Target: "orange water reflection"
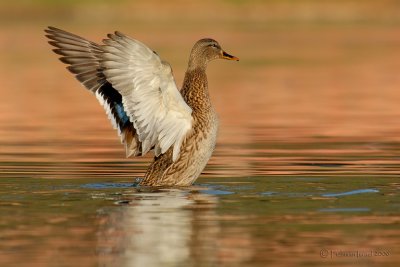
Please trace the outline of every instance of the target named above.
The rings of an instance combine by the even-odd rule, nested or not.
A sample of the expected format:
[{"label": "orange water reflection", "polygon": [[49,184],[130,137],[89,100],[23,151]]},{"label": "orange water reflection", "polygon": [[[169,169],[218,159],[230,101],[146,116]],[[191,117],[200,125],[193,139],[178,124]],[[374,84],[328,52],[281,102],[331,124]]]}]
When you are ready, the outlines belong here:
[{"label": "orange water reflection", "polygon": [[[349,1],[342,3],[319,1],[206,1],[188,5],[157,1],[136,1],[65,3],[57,6],[45,1],[3,4],[0,8],[0,94],[0,181],[21,177],[2,188],[1,207],[0,266],[100,266],[156,265],[178,263],[188,266],[212,265],[223,266],[263,266],[267,264],[284,266],[313,265],[360,266],[367,262],[371,266],[397,266],[399,261],[398,205],[400,141],[400,74],[400,16],[397,1]],[[104,179],[130,181],[144,173],[152,156],[125,160],[123,148],[102,109],[93,96],[82,88],[58,61],[45,40],[43,30],[48,25],[54,25],[98,41],[108,32],[118,29],[147,43],[173,66],[177,82],[181,83],[191,45],[197,39],[207,36],[217,39],[225,49],[241,59],[239,63],[212,62],[208,69],[210,92],[220,118],[220,133],[217,148],[202,176],[201,183],[224,183],[219,180],[256,184],[257,192],[229,198],[211,195],[171,193],[150,199],[145,194],[129,195],[127,205],[116,205],[111,202],[95,202],[79,189],[54,193],[51,185],[43,191],[20,187],[31,179],[40,178],[43,184],[83,179]],[[391,249],[391,257],[321,259],[320,249],[331,251]],[[323,179],[299,184],[314,195],[296,201],[284,196],[263,200],[260,193],[273,189],[297,193],[298,187],[291,185],[296,178]],[[345,192],[350,189],[377,188],[381,191],[374,197],[345,200],[320,197],[315,191]],[[333,212],[321,215],[317,210],[341,208],[344,202],[349,207],[371,210],[365,214],[345,215]],[[152,247],[161,257],[151,257],[144,249]],[[31,192],[40,199],[23,200]],[[268,188],[262,187],[262,181],[268,181]]]},{"label": "orange water reflection", "polygon": [[[105,191],[99,191],[93,188],[86,193],[81,189],[61,189],[48,191],[38,190],[32,192],[33,196],[24,195],[38,203],[30,205],[20,200],[19,210],[24,210],[25,214],[15,213],[12,218],[2,219],[3,226],[14,222],[15,228],[9,226],[1,232],[2,239],[0,260],[1,266],[69,266],[73,265],[96,266],[203,266],[211,265],[224,266],[264,266],[269,264],[283,266],[297,266],[302,263],[311,266],[329,265],[354,266],[362,266],[366,263],[378,266],[395,266],[399,260],[398,231],[396,226],[400,220],[398,215],[361,214],[357,215],[335,214],[326,214],[304,209],[299,213],[288,212],[285,203],[280,204],[282,211],[263,212],[257,209],[244,211],[254,205],[267,210],[274,207],[283,199],[265,203],[260,205],[260,197],[255,201],[249,201],[254,195],[237,192],[238,196],[230,198],[196,192],[200,187],[190,192],[179,190],[165,190],[157,192],[136,192],[132,189],[124,189],[117,194]],[[361,253],[374,252],[373,256],[342,256],[353,251]],[[3,203],[2,207],[7,210],[16,209],[18,205]],[[49,205],[51,198],[62,202]],[[90,202],[84,199],[91,195]],[[389,253],[386,255],[379,255],[375,253]],[[248,198],[244,203],[240,198]],[[243,207],[235,209],[235,204]],[[296,201],[304,201],[300,197]]]}]

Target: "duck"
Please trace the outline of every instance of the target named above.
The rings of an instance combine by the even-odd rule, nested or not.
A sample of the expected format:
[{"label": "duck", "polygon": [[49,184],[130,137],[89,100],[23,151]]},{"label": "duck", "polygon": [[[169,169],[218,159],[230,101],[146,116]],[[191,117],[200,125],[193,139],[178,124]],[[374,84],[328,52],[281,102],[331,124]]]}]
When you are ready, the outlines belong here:
[{"label": "duck", "polygon": [[67,68],[86,89],[93,93],[104,109],[113,126],[118,132],[121,142],[125,147],[126,157],[144,156],[151,150],[154,154],[154,159],[138,185],[143,186],[190,186],[198,178],[208,162],[215,148],[218,130],[218,116],[211,102],[206,72],[208,62],[218,59],[240,61],[237,57],[229,54],[223,50],[218,42],[210,38],[203,38],[196,42],[192,48],[181,89],[177,87],[170,64],[161,58],[157,53],[141,42],[118,31],[110,34],[98,44],[77,35],[55,27],[50,26],[45,29],[45,35],[60,61],[68,65]]}]

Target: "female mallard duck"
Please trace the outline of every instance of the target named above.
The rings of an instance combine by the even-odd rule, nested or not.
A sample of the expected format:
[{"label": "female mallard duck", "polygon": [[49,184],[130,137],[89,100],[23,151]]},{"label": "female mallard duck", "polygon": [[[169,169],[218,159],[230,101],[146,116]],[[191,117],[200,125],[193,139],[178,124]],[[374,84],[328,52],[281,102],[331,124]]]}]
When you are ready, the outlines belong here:
[{"label": "female mallard duck", "polygon": [[53,51],[62,56],[59,60],[70,65],[66,68],[89,90],[93,92],[104,108],[113,125],[118,131],[121,141],[125,145],[127,157],[131,156],[143,155],[154,149],[155,157],[140,185],[153,186],[189,186],[196,180],[206,165],[215,147],[218,125],[217,115],[211,103],[208,90],[206,71],[207,63],[217,58],[232,60],[239,59],[224,52],[218,43],[212,39],[202,39],[195,43],[190,55],[188,66],[184,79],[182,90],[178,90],[169,64],[161,59],[157,54],[142,43],[127,36],[117,31],[113,34],[108,34],[108,39],[103,40],[104,45],[100,45],[68,32],[50,26],[45,31],[51,45],[57,47]]}]

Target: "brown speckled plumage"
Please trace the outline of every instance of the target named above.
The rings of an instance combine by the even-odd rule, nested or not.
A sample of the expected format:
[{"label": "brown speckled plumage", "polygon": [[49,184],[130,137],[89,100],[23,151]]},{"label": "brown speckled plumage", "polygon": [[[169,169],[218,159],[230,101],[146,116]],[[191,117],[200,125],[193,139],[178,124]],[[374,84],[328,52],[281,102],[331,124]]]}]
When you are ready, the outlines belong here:
[{"label": "brown speckled plumage", "polygon": [[[216,130],[218,126],[217,116],[211,104],[207,84],[207,79],[204,69],[199,68],[187,72],[185,76],[184,82],[181,93],[186,103],[192,108],[193,128],[184,141],[181,147],[181,154],[176,162],[172,162],[172,151],[171,149],[166,153],[156,158],[149,168],[141,184],[153,186],[161,184],[164,185],[189,185],[193,183],[199,174],[197,169],[205,168],[197,165],[204,162],[198,162],[198,153],[200,149],[199,145],[205,140],[209,140],[210,135],[215,135],[214,140],[216,137]],[[215,140],[210,145],[211,153],[214,148]],[[190,171],[194,166],[196,170]]]},{"label": "brown speckled plumage", "polygon": [[211,39],[202,39],[195,44],[189,58],[188,68],[185,74],[183,85],[181,91],[184,100],[192,109],[193,124],[191,132],[188,134],[181,147],[181,154],[176,162],[172,162],[172,153],[171,149],[166,153],[156,158],[149,168],[141,184],[150,186],[163,185],[173,185],[184,186],[191,185],[198,177],[208,161],[214,149],[215,145],[218,127],[218,118],[210,100],[206,71],[207,63],[214,59],[221,58],[239,60],[225,53],[216,41]]},{"label": "brown speckled plumage", "polygon": [[99,45],[74,34],[52,27],[45,30],[52,46],[57,47],[53,51],[61,56],[60,60],[64,63],[69,64],[68,69],[88,90],[92,91],[103,106],[113,125],[118,130],[121,140],[125,144],[127,157],[146,154],[150,149],[154,149],[156,155],[153,163],[149,167],[144,178],[140,184],[144,186],[187,186],[192,184],[201,173],[210,158],[215,146],[218,127],[218,119],[210,100],[207,82],[206,69],[209,61],[216,59],[238,60],[239,59],[226,53],[214,39],[202,39],[195,43],[191,52],[187,69],[180,95],[173,78],[171,67],[153,51],[143,44],[119,32],[107,35],[108,39],[103,40],[104,45]]}]

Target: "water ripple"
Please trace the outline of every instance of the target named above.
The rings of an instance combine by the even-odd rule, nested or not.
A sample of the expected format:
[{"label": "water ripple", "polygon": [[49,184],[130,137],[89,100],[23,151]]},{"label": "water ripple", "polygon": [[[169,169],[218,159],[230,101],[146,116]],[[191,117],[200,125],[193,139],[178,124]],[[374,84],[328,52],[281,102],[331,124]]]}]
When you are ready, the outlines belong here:
[{"label": "water ripple", "polygon": [[362,208],[326,208],[320,209],[317,211],[324,212],[367,212],[372,211],[368,208],[364,208],[364,207]]},{"label": "water ripple", "polygon": [[359,190],[346,191],[348,192],[332,193],[322,194],[323,197],[338,197],[352,195],[367,193],[376,193],[380,191],[376,189],[357,189]]},{"label": "water ripple", "polygon": [[128,188],[137,187],[137,184],[135,183],[91,183],[89,184],[85,184],[80,186],[81,188],[94,189],[103,189],[124,188]]}]

